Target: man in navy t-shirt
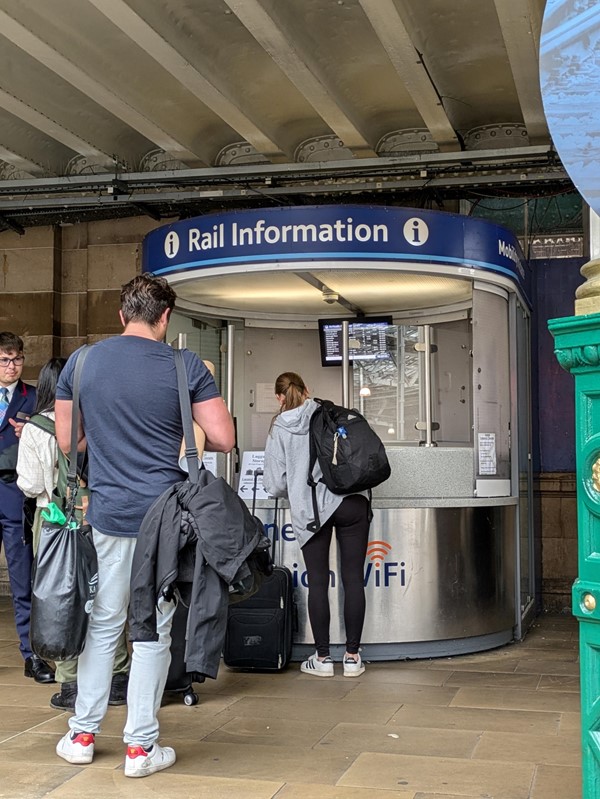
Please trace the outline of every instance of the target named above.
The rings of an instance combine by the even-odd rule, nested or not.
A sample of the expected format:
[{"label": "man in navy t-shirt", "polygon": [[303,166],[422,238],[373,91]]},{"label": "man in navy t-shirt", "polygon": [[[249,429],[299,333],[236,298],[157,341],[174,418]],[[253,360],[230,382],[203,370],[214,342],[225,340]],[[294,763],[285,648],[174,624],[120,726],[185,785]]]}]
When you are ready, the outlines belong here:
[{"label": "man in navy t-shirt", "polygon": [[[84,650],[79,659],[77,700],[69,731],[57,744],[57,754],[72,764],[87,764],[93,760],[95,738],[107,709],[115,650],[127,616],[131,567],[136,538],[145,512],[164,491],[187,476],[179,467],[179,450],[183,435],[175,364],[172,349],[164,343],[169,317],[177,298],[166,280],[145,274],[135,278],[122,287],[120,316],[124,329],[122,335],[101,341],[88,351],[80,382],[81,423],[78,433],[79,448],[88,450],[90,500],[86,519],[92,524],[98,559],[98,586]],[[128,716],[124,732],[126,777],[142,777],[171,766],[175,761],[174,749],[157,744],[159,731],[157,717],[170,663],[170,631],[175,604],[159,599],[157,613],[158,642],[134,642],[128,692]],[[193,416],[206,435],[206,450],[228,452],[234,446],[234,424],[209,370],[194,353],[184,351]],[[67,453],[70,449],[73,376],[77,352],[72,355],[60,376],[56,398],[56,430],[59,446]]]}]

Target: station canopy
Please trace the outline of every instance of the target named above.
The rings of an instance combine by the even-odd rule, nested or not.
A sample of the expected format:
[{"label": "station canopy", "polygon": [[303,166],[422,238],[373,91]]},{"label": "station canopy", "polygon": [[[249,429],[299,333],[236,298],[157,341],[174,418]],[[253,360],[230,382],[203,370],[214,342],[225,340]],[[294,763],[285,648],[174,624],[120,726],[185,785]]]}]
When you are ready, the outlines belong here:
[{"label": "station canopy", "polygon": [[344,202],[390,203],[455,210],[459,198],[549,196],[574,189],[552,145],[541,100],[538,57],[544,0],[198,0],[0,0],[0,229],[24,230],[27,226],[146,214],[158,221],[235,208]]}]

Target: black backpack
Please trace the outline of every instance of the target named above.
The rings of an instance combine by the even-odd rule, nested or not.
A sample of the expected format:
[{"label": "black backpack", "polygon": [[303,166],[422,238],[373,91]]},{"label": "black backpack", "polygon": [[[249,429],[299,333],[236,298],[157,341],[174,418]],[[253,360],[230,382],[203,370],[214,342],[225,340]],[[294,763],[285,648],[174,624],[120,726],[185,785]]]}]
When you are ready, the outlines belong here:
[{"label": "black backpack", "polygon": [[313,474],[317,460],[323,473],[320,479],[334,494],[345,495],[371,489],[389,478],[391,470],[384,447],[379,437],[359,411],[336,405],[330,401],[314,398],[318,406],[311,418],[309,432],[310,459],[307,483],[312,489],[313,508],[315,519],[307,528],[312,531],[320,529],[315,482]]}]

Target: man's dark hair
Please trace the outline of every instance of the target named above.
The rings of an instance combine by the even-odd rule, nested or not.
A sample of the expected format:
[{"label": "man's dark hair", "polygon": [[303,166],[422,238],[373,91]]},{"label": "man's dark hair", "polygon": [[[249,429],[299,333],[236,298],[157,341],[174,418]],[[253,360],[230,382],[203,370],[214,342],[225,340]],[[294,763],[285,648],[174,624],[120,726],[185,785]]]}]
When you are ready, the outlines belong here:
[{"label": "man's dark hair", "polygon": [[8,331],[0,332],[0,351],[5,353],[12,352],[22,353],[24,347],[22,338],[14,333]]},{"label": "man's dark hair", "polygon": [[148,274],[141,274],[122,286],[120,298],[123,317],[126,324],[133,321],[138,322],[143,322],[151,326],[155,326],[166,309],[172,310],[175,306],[176,294],[165,279]]},{"label": "man's dark hair", "polygon": [[43,365],[39,373],[36,391],[36,400],[35,413],[39,413],[53,410],[55,405],[56,388],[59,376],[66,363],[66,359],[57,357],[51,359]]}]

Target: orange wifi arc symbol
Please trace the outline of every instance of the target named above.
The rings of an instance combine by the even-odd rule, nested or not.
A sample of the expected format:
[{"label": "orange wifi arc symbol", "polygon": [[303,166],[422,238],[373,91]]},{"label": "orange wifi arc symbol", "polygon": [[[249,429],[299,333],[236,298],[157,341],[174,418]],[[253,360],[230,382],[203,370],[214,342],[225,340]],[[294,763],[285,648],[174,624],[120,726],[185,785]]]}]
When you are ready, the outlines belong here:
[{"label": "orange wifi arc symbol", "polygon": [[369,542],[367,549],[367,555],[373,563],[374,562],[376,567],[379,566],[386,556],[391,551],[392,547],[388,542],[378,540]]}]

